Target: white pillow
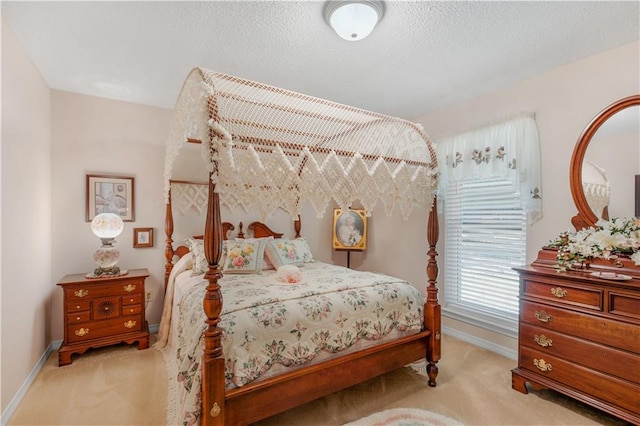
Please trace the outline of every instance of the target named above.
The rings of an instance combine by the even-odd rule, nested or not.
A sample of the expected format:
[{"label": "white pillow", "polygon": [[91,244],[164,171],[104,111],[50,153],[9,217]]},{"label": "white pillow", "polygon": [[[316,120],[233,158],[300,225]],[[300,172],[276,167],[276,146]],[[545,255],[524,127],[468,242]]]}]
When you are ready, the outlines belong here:
[{"label": "white pillow", "polygon": [[[192,276],[203,274],[208,271],[208,263],[205,256],[204,249],[204,243],[202,239],[189,238],[184,241],[186,245],[190,250],[193,263],[192,270]],[[220,258],[219,265],[224,265],[226,258],[227,244],[227,240],[223,241],[221,257]]]}]

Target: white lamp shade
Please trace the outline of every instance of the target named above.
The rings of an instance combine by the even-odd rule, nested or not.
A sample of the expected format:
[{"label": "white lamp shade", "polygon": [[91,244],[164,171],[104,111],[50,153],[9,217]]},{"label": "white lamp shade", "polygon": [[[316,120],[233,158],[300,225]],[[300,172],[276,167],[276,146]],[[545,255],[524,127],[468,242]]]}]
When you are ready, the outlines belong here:
[{"label": "white lamp shade", "polygon": [[325,17],[331,26],[340,37],[349,41],[357,41],[366,38],[373,30],[382,17],[383,11],[382,1],[331,1],[327,6],[325,13]]},{"label": "white lamp shade", "polygon": [[91,230],[96,236],[102,239],[107,239],[114,238],[121,234],[125,225],[119,215],[112,213],[102,213],[95,216],[91,223]]}]

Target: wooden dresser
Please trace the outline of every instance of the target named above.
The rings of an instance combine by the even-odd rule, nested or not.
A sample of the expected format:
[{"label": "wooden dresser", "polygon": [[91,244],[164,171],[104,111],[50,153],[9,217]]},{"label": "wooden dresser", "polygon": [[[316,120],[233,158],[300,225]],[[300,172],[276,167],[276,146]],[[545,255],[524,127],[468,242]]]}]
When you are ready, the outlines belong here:
[{"label": "wooden dresser", "polygon": [[[580,271],[558,272],[542,257],[542,266],[532,266],[517,269],[520,275],[520,303],[518,367],[512,370],[512,388],[527,394],[526,382],[536,390],[544,388],[552,389],[600,409],[634,424],[640,424],[640,274],[632,268],[597,268]],[[607,271],[632,276],[631,280],[607,280],[594,277],[592,271]]]},{"label": "wooden dresser", "polygon": [[106,346],[123,342],[130,344],[138,342],[138,349],[145,349],[149,347],[148,325],[145,319],[145,281],[149,274],[148,269],[133,269],[124,276],[87,279],[84,274],[73,274],[65,276],[58,284],[64,291],[64,340],[59,352],[59,366],[72,364],[72,354],[83,354],[87,349]]}]

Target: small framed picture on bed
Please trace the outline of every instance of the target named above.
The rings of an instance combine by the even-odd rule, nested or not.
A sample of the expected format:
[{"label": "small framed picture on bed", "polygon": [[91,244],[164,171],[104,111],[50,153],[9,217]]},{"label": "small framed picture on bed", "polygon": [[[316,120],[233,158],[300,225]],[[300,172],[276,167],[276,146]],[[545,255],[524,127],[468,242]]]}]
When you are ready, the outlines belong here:
[{"label": "small framed picture on bed", "polygon": [[153,247],[153,228],[133,228],[133,248],[146,248]]},{"label": "small framed picture on bed", "polygon": [[367,219],[365,210],[361,209],[350,209],[346,210],[338,209],[334,209],[333,224],[333,249],[340,250],[348,250],[361,251],[366,249],[367,243]]},{"label": "small framed picture on bed", "polygon": [[115,176],[105,175],[92,175],[86,174],[86,221],[90,221],[97,215],[101,213],[114,213],[119,215],[123,221],[134,221],[134,177]]}]

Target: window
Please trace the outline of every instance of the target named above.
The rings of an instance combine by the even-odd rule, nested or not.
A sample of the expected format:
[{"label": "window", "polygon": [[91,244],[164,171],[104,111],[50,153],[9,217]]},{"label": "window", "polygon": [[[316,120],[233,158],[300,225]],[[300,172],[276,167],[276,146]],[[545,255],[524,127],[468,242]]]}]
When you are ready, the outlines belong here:
[{"label": "window", "polygon": [[444,250],[445,264],[444,268],[445,298],[444,311],[451,317],[512,336],[517,336],[518,300],[519,283],[518,274],[511,268],[526,264],[526,236],[527,216],[518,187],[505,177],[488,177],[447,182],[444,209],[445,231]]}]

